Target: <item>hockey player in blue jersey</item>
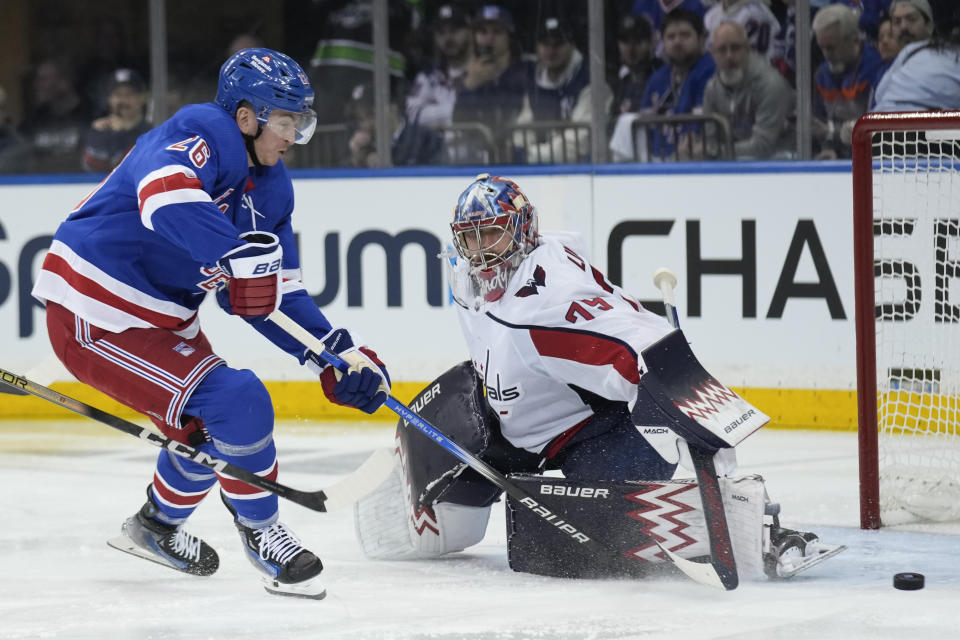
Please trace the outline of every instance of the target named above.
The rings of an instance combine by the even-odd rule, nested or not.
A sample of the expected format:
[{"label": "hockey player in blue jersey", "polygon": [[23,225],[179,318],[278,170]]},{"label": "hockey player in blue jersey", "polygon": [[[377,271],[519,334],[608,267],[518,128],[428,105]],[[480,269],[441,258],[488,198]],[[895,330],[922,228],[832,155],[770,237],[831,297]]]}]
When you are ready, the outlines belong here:
[{"label": "hockey player in blue jersey", "polygon": [[[57,230],[32,294],[46,303],[48,331],[55,353],[75,377],[150,417],[163,433],[272,480],[277,478],[272,402],[262,382],[251,371],[233,369],[213,352],[199,325],[197,308],[211,290],[226,311],[243,317],[271,342],[318,373],[323,391],[330,401],[373,413],[389,395],[389,375],[377,356],[346,329],[333,327],[305,290],[290,219],[294,201],[292,183],[281,159],[291,145],[308,143],[315,127],[314,92],[301,66],[282,53],[262,48],[238,51],[222,66],[215,103],[188,105],[163,124],[142,136],[118,167],[78,205]],[[211,575],[219,566],[218,554],[201,539],[184,531],[185,521],[219,479],[222,499],[233,515],[248,559],[260,570],[267,591],[320,599],[326,593],[319,580],[323,565],[278,519],[278,497],[163,451],[160,455],[144,506],[124,523],[114,546],[190,574]],[[346,376],[327,366],[265,317],[278,308],[321,339],[352,366]]]}]

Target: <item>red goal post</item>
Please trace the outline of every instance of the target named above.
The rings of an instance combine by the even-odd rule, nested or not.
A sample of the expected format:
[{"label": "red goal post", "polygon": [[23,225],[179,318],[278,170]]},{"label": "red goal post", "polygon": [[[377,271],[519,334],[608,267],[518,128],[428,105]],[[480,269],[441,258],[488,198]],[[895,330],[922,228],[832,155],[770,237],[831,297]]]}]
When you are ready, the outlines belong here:
[{"label": "red goal post", "polygon": [[872,113],[860,118],[853,133],[854,241],[861,527],[868,530],[891,524],[960,519],[960,434],[957,375],[960,364],[960,334],[954,345],[952,335],[960,333],[960,293],[957,280],[960,271],[960,112]]}]

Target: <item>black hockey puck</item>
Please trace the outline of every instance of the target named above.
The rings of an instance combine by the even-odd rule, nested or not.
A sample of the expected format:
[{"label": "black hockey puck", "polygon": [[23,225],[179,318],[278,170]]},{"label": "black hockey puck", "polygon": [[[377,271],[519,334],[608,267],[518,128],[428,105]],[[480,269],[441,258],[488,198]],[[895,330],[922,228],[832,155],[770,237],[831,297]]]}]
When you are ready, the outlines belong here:
[{"label": "black hockey puck", "polygon": [[918,590],[923,588],[925,583],[925,579],[923,574],[908,572],[894,574],[893,585],[896,589],[903,590]]}]

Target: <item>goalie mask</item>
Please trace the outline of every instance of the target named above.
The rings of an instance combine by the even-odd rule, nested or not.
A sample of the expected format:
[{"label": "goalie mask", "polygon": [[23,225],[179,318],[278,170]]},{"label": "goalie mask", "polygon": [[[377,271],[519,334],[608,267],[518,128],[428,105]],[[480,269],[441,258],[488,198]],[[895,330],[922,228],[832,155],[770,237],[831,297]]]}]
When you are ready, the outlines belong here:
[{"label": "goalie mask", "polygon": [[460,196],[455,211],[454,220],[451,224],[454,245],[459,258],[453,268],[451,283],[454,294],[465,306],[470,306],[470,298],[477,303],[495,301],[502,297],[513,274],[529,252],[536,248],[538,239],[536,211],[513,181],[482,173]]},{"label": "goalie mask", "polygon": [[260,126],[270,128],[283,138],[297,144],[307,144],[315,130],[317,117],[312,108],[314,92],[305,73],[298,63],[285,54],[267,48],[249,48],[238,51],[222,65],[215,102],[233,115],[243,100],[249,103]]}]

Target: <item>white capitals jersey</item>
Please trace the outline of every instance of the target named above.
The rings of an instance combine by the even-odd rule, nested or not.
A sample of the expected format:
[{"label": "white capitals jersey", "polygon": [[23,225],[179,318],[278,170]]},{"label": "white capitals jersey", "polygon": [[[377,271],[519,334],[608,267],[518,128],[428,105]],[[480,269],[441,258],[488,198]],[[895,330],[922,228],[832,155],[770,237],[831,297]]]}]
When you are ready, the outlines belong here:
[{"label": "white capitals jersey", "polygon": [[665,319],[643,308],[637,300],[607,281],[603,274],[557,237],[541,235],[541,243],[520,265],[500,299],[476,309],[459,307],[458,314],[474,365],[485,384],[488,403],[499,416],[503,434],[512,445],[538,453],[557,436],[594,415],[575,387],[614,401],[634,402],[642,364],[640,352],[673,329]]}]

